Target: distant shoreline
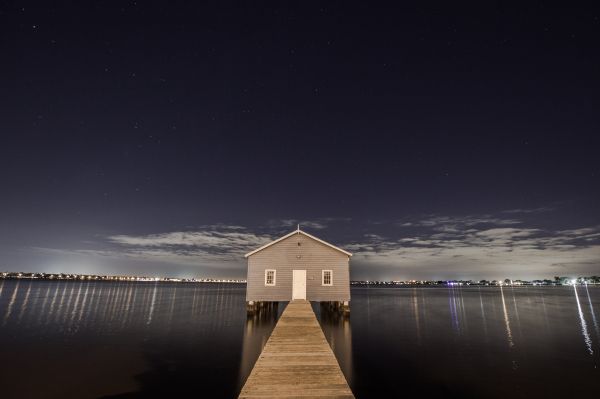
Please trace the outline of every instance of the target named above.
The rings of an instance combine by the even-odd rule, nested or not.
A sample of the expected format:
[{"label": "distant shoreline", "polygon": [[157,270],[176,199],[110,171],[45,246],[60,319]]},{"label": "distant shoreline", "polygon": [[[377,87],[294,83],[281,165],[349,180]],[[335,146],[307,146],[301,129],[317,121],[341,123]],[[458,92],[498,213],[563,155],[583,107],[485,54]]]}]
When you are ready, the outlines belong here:
[{"label": "distant shoreline", "polygon": [[208,278],[196,279],[161,277],[133,276],[119,276],[97,275],[74,274],[58,273],[0,272],[0,280],[20,280],[25,279],[30,280],[53,281],[100,281],[123,282],[166,282],[189,283],[222,283],[245,284],[247,280],[231,279],[226,279]]},{"label": "distant shoreline", "polygon": [[[538,280],[513,280],[509,279],[499,280],[430,280],[388,281],[350,281],[351,287],[407,288],[423,287],[427,288],[444,287],[454,288],[465,287],[498,287],[507,286],[512,287],[547,286],[600,285],[600,277],[596,276],[571,278],[571,277],[557,277],[553,280],[548,279]],[[246,284],[246,280],[238,279],[196,278],[187,279],[183,278],[137,276],[120,276],[50,273],[10,272],[0,272],[0,280],[29,280],[52,281],[98,281],[121,282],[143,282],[196,283],[215,283]]]}]

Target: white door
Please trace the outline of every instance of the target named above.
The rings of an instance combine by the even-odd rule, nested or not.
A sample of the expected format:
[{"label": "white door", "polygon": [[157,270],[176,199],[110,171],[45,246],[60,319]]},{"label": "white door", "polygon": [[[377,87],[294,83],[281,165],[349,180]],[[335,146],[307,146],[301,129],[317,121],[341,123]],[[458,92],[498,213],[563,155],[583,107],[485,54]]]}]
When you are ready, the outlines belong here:
[{"label": "white door", "polygon": [[292,300],[299,299],[306,299],[306,270],[293,270],[293,285]]}]

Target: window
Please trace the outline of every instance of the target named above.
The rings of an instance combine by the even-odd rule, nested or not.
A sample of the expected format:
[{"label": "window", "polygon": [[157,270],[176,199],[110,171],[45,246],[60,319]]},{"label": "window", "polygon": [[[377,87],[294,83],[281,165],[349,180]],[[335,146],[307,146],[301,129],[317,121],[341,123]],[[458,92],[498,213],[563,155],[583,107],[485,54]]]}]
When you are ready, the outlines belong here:
[{"label": "window", "polygon": [[267,269],[266,271],[265,269],[265,286],[275,286],[276,284],[276,270],[271,269]]},{"label": "window", "polygon": [[322,273],[322,285],[325,286],[332,286],[332,270],[323,270]]}]

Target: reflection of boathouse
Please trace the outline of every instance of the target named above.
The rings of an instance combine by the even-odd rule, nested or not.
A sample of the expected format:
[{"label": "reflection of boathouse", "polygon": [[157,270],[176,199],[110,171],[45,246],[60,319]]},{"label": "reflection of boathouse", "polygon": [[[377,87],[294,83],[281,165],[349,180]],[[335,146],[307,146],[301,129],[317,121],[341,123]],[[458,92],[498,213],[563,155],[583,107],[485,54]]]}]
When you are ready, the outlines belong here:
[{"label": "reflection of boathouse", "polygon": [[246,301],[251,309],[263,302],[290,301],[295,299],[343,304],[347,309],[350,299],[349,261],[352,254],[307,233],[298,229],[245,255],[248,260],[247,285]]}]

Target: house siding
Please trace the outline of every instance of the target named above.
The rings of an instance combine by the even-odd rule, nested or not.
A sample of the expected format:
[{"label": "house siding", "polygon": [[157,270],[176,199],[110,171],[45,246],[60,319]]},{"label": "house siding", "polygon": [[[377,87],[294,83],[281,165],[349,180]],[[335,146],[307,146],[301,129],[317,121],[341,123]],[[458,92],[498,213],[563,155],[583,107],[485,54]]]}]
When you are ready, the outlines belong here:
[{"label": "house siding", "polygon": [[[247,290],[246,301],[290,301],[292,296],[292,270],[306,270],[307,274],[306,288],[307,300],[312,301],[350,301],[349,266],[349,256],[300,233],[291,236],[249,256],[248,261]],[[276,269],[276,286],[264,286],[265,269]],[[329,286],[322,286],[322,270],[332,270],[332,278],[333,284]]]}]

